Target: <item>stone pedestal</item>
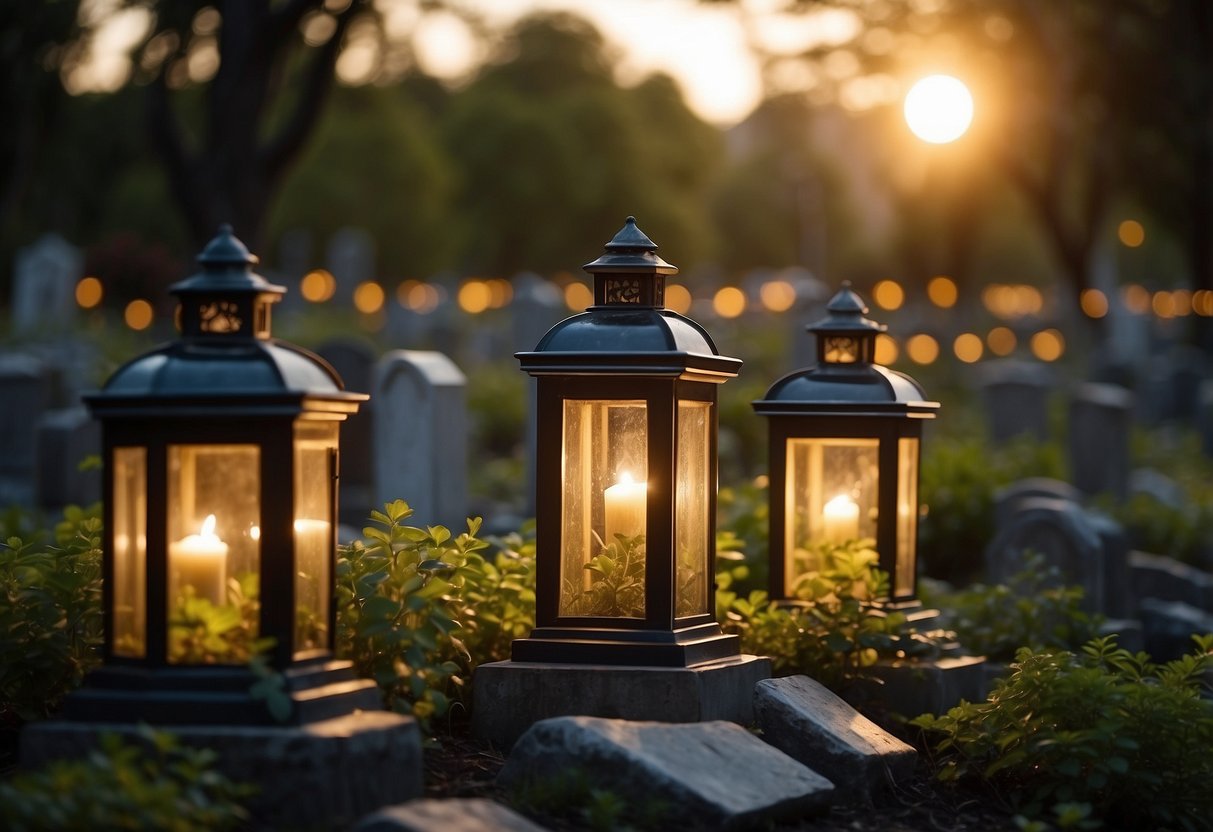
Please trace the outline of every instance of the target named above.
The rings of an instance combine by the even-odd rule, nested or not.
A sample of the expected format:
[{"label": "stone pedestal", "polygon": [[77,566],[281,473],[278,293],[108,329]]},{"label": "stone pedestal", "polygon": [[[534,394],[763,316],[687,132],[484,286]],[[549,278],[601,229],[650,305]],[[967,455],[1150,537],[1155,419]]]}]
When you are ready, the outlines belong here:
[{"label": "stone pedestal", "polygon": [[[369,812],[422,795],[422,761],[419,729],[414,719],[385,711],[359,711],[349,715],[297,727],[227,726],[173,726],[167,729],[188,746],[211,749],[219,756],[215,766],[233,781],[254,784],[259,790],[247,805],[257,825],[272,828],[342,828]],[[49,721],[32,724],[23,729],[20,740],[20,767],[35,768],[55,760],[82,756],[98,746],[101,734],[115,734],[132,744],[146,743],[135,725],[126,723]]]},{"label": "stone pedestal", "polygon": [[939,715],[958,704],[963,699],[971,702],[984,701],[987,692],[984,657],[965,656],[945,657],[926,661],[880,662],[867,670],[878,682],[862,682],[854,697],[859,702],[879,702],[885,710],[911,718],[926,712]]},{"label": "stone pedestal", "polygon": [[473,681],[473,735],[505,751],[534,723],[551,717],[580,715],[632,720],[683,723],[723,720],[749,725],[753,720],[753,685],[770,676],[771,664],[769,658],[743,655],[725,660],[691,667],[656,667],[534,663],[506,661],[481,665],[476,669]]}]

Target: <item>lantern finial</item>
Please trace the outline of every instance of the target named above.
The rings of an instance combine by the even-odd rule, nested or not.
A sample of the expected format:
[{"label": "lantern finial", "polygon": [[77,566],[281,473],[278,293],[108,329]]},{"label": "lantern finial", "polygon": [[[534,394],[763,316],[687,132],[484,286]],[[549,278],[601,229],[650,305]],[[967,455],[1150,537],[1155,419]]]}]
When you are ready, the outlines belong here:
[{"label": "lantern finial", "polygon": [[663,260],[656,252],[658,246],[637,227],[634,216],[628,216],[623,227],[604,247],[604,254],[582,267],[594,277],[595,305],[636,305],[660,308],[664,306],[665,277],[678,272],[677,267]]}]

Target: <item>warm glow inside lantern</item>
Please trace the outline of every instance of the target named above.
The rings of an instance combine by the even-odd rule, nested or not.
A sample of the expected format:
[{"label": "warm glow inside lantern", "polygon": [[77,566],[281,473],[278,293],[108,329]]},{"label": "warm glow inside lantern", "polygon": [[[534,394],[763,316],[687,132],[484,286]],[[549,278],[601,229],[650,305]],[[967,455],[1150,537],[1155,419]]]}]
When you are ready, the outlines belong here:
[{"label": "warm glow inside lantern", "polygon": [[934,417],[939,404],[926,401],[921,387],[908,376],[873,363],[876,336],[886,328],[865,318],[868,309],[846,283],[827,306],[829,316],[808,328],[817,335],[817,364],[779,379],[753,408],[769,419],[771,593],[777,599],[795,598],[802,581],[824,567],[824,560],[830,549],[869,539],[879,554],[881,568],[890,574],[890,596],[893,603],[913,603],[916,597],[916,556],[919,454],[923,421]]},{"label": "warm glow inside lantern", "polygon": [[532,352],[518,353],[523,369],[538,379],[537,537],[538,547],[536,628],[531,637],[514,642],[514,660],[687,666],[738,654],[736,637],[722,635],[713,613],[716,464],[716,405],[718,385],[736,374],[741,362],[721,355],[700,325],[663,307],[665,277],[677,270],[655,254],[656,247],[630,217],[600,258],[584,267],[595,277],[595,304],[584,313],[557,324]]},{"label": "warm glow inside lantern", "polygon": [[[270,307],[284,291],[251,271],[257,261],[226,226],[198,257],[202,272],[172,287],[180,302],[181,339],[123,365],[88,403],[102,425],[106,480],[104,561],[105,664],[68,703],[68,716],[170,722],[245,722],[259,719],[244,690],[215,697],[215,686],[247,689],[248,662],[263,653],[278,670],[306,669],[304,685],[339,686],[353,678],[346,663],[332,662],[337,455],[339,425],[367,396],[344,391],[336,374],[318,357],[270,337]],[[355,682],[344,687],[363,693],[365,686]]]}]

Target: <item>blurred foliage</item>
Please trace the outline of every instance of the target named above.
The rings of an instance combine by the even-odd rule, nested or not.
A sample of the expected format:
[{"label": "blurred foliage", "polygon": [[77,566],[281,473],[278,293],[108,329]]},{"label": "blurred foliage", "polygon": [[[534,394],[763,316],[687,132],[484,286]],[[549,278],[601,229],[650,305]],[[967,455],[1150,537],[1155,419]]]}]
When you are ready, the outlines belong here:
[{"label": "blurred foliage", "polygon": [[0,785],[0,797],[7,832],[54,832],[71,829],[160,830],[167,832],[203,832],[246,828],[251,818],[241,804],[255,792],[253,787],[235,783],[215,769],[217,752],[183,746],[173,735],[141,726],[137,743],[125,742],[115,734],[102,734],[99,746],[81,758],[56,761],[39,770],[21,772]]}]

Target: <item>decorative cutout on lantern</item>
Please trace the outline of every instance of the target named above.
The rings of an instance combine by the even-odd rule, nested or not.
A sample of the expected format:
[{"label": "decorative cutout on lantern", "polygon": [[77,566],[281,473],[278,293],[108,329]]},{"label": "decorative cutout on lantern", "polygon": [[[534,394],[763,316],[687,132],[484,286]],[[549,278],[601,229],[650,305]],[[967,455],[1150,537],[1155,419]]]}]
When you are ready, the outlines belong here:
[{"label": "decorative cutout on lantern", "polygon": [[237,305],[229,301],[219,301],[200,305],[199,313],[201,332],[219,334],[237,332],[241,329],[242,321],[238,314],[239,310]]}]

